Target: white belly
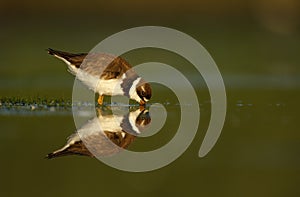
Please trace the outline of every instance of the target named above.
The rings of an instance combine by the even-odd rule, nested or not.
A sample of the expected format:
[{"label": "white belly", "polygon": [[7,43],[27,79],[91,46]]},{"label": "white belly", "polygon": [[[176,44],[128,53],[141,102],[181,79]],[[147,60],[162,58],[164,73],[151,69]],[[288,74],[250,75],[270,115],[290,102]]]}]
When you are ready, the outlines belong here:
[{"label": "white belly", "polygon": [[122,124],[123,116],[111,115],[105,116],[101,116],[101,114],[98,118],[99,123],[102,130],[103,131],[117,132],[122,131],[121,122]]},{"label": "white belly", "polygon": [[110,96],[118,95],[122,95],[124,94],[123,90],[121,86],[122,82],[123,82],[122,79],[110,79],[108,80],[99,80],[99,83],[97,84],[96,91],[97,92],[101,95],[112,95]]},{"label": "white belly", "polygon": [[89,75],[89,74],[82,71],[78,72],[77,71],[76,77],[92,90],[95,92],[99,93],[101,95],[112,95],[110,96],[119,95],[124,95],[123,89],[122,89],[121,85],[125,77],[125,73],[121,78],[117,79],[110,79],[108,80],[100,79],[96,76]]}]

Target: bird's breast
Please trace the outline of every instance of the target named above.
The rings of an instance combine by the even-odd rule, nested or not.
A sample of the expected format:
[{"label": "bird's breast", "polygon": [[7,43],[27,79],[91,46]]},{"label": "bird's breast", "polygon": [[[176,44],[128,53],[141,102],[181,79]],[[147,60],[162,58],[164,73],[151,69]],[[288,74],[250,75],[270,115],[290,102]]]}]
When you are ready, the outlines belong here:
[{"label": "bird's breast", "polygon": [[124,93],[123,89],[121,85],[123,82],[124,81],[120,78],[121,79],[110,79],[106,80],[104,79],[100,79],[97,85],[97,87],[96,91],[101,95],[112,95],[110,96],[119,95],[124,95]]}]

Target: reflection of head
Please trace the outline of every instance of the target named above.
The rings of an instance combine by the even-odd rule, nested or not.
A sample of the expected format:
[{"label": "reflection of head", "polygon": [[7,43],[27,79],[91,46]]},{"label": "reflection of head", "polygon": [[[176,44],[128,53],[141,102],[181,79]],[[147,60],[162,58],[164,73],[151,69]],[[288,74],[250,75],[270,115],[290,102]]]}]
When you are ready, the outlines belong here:
[{"label": "reflection of head", "polygon": [[120,124],[123,130],[124,130],[128,133],[136,136],[140,134],[144,129],[146,125],[148,125],[151,121],[150,115],[148,110],[137,110],[127,114],[122,120],[121,124]]},{"label": "reflection of head", "polygon": [[138,116],[136,119],[136,125],[140,131],[143,131],[146,125],[147,126],[149,123],[150,125],[151,119],[150,114],[148,110],[143,110]]},{"label": "reflection of head", "polygon": [[119,152],[123,149],[128,147],[135,139],[135,135],[132,135],[132,131],[134,134],[141,133],[147,124],[148,125],[151,121],[151,119],[148,110],[138,110],[130,112],[125,115],[118,115],[108,114],[98,109],[98,117],[90,120],[77,131],[77,133],[72,134],[68,139],[67,144],[62,148],[47,155],[47,158],[52,158],[60,156],[73,155],[81,155],[93,157],[96,156],[108,156],[113,155]]}]

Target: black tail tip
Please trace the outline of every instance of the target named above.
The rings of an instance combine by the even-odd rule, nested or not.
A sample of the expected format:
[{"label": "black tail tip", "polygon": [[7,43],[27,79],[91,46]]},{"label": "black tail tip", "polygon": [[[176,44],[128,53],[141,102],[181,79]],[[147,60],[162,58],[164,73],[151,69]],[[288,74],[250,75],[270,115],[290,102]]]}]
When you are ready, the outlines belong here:
[{"label": "black tail tip", "polygon": [[47,50],[46,48],[47,53],[51,55],[54,55],[55,54],[55,50],[54,50],[50,48],[48,48]]},{"label": "black tail tip", "polygon": [[54,153],[50,153],[46,155],[45,158],[46,159],[50,159],[55,158],[55,154]]}]

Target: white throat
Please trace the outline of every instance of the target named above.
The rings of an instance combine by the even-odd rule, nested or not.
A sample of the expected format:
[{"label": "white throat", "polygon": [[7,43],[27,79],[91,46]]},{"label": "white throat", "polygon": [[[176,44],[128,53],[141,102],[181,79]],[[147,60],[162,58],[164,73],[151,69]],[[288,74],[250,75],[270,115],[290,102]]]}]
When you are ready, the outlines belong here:
[{"label": "white throat", "polygon": [[139,102],[141,101],[141,99],[138,95],[136,91],[137,85],[140,81],[141,79],[141,77],[138,77],[138,78],[134,80],[131,87],[129,91],[129,94],[130,98]]}]

